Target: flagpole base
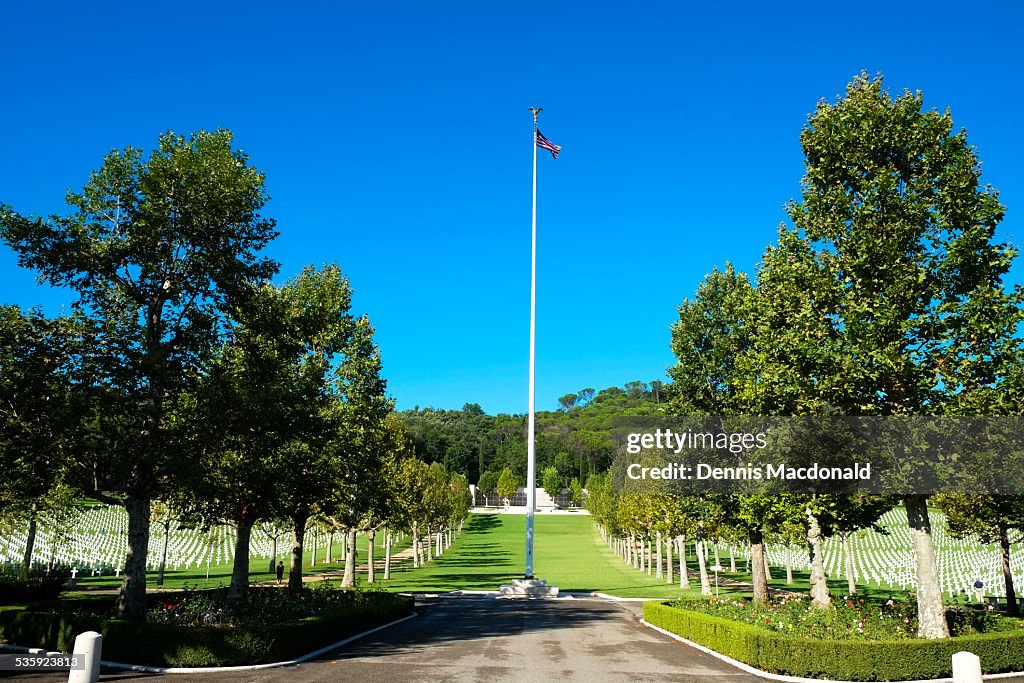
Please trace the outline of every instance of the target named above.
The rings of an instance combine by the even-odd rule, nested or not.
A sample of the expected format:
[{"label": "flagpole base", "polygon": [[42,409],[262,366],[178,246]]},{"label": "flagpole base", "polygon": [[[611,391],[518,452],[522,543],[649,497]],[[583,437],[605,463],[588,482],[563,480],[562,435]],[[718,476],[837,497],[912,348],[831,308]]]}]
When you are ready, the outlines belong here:
[{"label": "flagpole base", "polygon": [[511,584],[506,584],[501,586],[499,592],[499,597],[504,598],[554,598],[558,596],[560,590],[555,586],[549,586],[545,580],[534,578],[515,579]]}]

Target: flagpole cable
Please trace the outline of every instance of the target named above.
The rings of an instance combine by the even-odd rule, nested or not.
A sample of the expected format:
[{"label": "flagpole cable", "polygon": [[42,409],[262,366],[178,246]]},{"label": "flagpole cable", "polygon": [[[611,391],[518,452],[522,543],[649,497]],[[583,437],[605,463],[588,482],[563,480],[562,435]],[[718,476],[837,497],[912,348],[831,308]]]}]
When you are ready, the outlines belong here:
[{"label": "flagpole cable", "polygon": [[533,579],[534,529],[536,470],[535,457],[536,453],[535,432],[535,382],[536,360],[536,274],[537,252],[537,118],[540,109],[532,108],[534,125],[533,142],[532,220],[531,283],[531,307],[530,332],[528,426],[527,451],[528,449],[526,490],[527,498],[527,529],[525,578]]}]

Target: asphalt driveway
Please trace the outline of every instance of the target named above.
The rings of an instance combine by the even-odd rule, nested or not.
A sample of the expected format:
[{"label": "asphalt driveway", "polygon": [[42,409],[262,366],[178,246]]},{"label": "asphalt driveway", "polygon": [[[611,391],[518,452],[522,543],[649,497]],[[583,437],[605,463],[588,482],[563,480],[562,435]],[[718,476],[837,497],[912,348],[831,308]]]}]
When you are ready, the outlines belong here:
[{"label": "asphalt driveway", "polygon": [[[503,600],[480,596],[428,598],[417,603],[419,616],[352,643],[316,661],[285,668],[217,673],[164,675],[159,678],[177,683],[266,683],[279,681],[375,683],[384,681],[465,682],[526,682],[535,683],[672,681],[709,683],[709,679],[718,679],[719,683],[753,683],[761,680],[639,624],[639,603],[616,603],[598,600]],[[148,674],[104,671],[102,681],[136,681],[158,677]],[[46,681],[67,680],[48,675],[19,676],[17,680]]]}]

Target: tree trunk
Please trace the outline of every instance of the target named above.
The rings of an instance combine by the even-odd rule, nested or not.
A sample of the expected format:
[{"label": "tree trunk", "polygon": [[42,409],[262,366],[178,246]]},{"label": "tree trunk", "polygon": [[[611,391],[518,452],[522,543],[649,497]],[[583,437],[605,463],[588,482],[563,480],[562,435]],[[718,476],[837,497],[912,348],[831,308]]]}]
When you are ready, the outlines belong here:
[{"label": "tree trunk", "polygon": [[690,583],[687,564],[687,556],[688,552],[686,535],[683,534],[678,537],[679,546],[679,550],[678,554],[680,559],[680,589],[686,590],[690,588]]},{"label": "tree trunk", "polygon": [[391,571],[391,557],[392,535],[390,531],[385,531],[385,547],[384,580],[389,580]]},{"label": "tree trunk", "polygon": [[904,499],[913,550],[917,561],[916,580],[919,625],[918,630],[919,637],[928,638],[944,638],[949,636],[948,628],[945,620],[945,611],[942,594],[939,586],[931,527],[927,509],[927,496],[913,495]]},{"label": "tree trunk", "polygon": [[721,567],[721,564],[718,543],[716,542],[712,545],[714,545],[714,554],[715,562],[714,566]]},{"label": "tree trunk", "polygon": [[276,570],[277,552],[278,536],[275,528],[275,535],[272,536],[272,549],[268,572],[269,571],[273,574]]},{"label": "tree trunk", "polygon": [[667,557],[666,568],[666,583],[671,585],[674,581],[673,572],[673,553],[672,548],[674,540],[668,537],[665,542],[665,548]]},{"label": "tree trunk", "polygon": [[29,520],[29,525],[24,556],[24,573],[27,577],[32,565],[32,558],[37,532],[38,503],[34,500],[31,504]]},{"label": "tree trunk", "polygon": [[429,527],[427,529],[426,541],[425,542],[427,553],[427,562],[433,561],[433,539],[431,531]]},{"label": "tree trunk", "polygon": [[847,578],[848,592],[851,596],[856,595],[857,590],[856,583],[856,577],[854,573],[854,569],[852,551],[850,547],[850,536],[848,534],[843,536],[842,543],[842,548],[844,555],[845,574]]},{"label": "tree trunk", "polygon": [[367,577],[368,583],[374,583],[375,578],[374,553],[375,536],[376,532],[375,529],[371,528],[366,532],[368,549],[368,572]]},{"label": "tree trunk", "polygon": [[701,594],[705,596],[712,596],[712,591],[707,569],[704,551],[704,540],[697,540],[695,550],[697,555],[699,572],[701,587]]},{"label": "tree trunk", "polygon": [[356,549],[356,530],[354,528],[346,530],[346,548],[344,570],[343,580],[341,585],[343,588],[352,587],[355,583]]},{"label": "tree trunk", "polygon": [[312,528],[311,560],[311,567],[315,567],[317,562],[318,542],[318,529],[315,524]]},{"label": "tree trunk", "polygon": [[735,553],[736,553],[736,549],[734,545],[730,545],[729,549],[730,553],[730,572],[734,573],[737,572]]},{"label": "tree trunk", "polygon": [[655,540],[656,550],[656,570],[655,574],[656,578],[663,578],[663,566],[662,543],[662,539],[661,532],[657,532]]},{"label": "tree trunk", "polygon": [[164,582],[164,576],[166,565],[166,561],[169,542],[169,530],[170,522],[163,523],[163,537],[161,557],[156,584],[157,586],[162,586]]},{"label": "tree trunk", "polygon": [[792,557],[791,546],[787,545],[786,550],[786,581],[787,585],[791,585],[793,583],[792,562]]},{"label": "tree trunk", "polygon": [[125,562],[125,571],[116,606],[118,616],[122,618],[141,621],[145,618],[146,608],[146,565],[149,539],[150,499],[145,496],[130,496],[125,503],[128,514],[128,545]]},{"label": "tree trunk", "polygon": [[293,537],[288,582],[288,590],[291,595],[296,596],[302,593],[303,586],[302,578],[303,570],[303,557],[305,528],[309,513],[302,513],[292,519],[293,525]]},{"label": "tree trunk", "polygon": [[327,544],[325,561],[328,565],[334,562],[333,548],[334,538],[334,530],[332,526],[328,533],[328,542]]},{"label": "tree trunk", "polygon": [[765,602],[769,601],[769,595],[765,570],[766,561],[763,542],[763,535],[760,529],[756,529],[749,532],[749,536],[751,547],[751,558],[750,562],[753,588],[753,598],[755,602]]},{"label": "tree trunk", "polygon": [[811,566],[810,573],[810,579],[812,606],[822,609],[831,607],[831,597],[824,568],[824,561],[822,549],[822,541],[820,525],[817,517],[809,505],[805,510],[808,521],[807,541],[809,546]]},{"label": "tree trunk", "polygon": [[253,520],[247,510],[245,509],[236,521],[236,538],[234,552],[232,575],[227,597],[230,602],[239,603],[244,603],[246,599],[249,581],[250,549],[250,542]]},{"label": "tree trunk", "polygon": [[1002,568],[1004,579],[1007,607],[1007,614],[1010,616],[1017,616],[1018,612],[1018,608],[1010,562],[1011,545],[1009,540],[1006,525],[999,524],[998,529],[1001,552]]},{"label": "tree trunk", "polygon": [[412,538],[413,560],[413,564],[414,568],[419,568],[421,565],[419,554],[418,531],[418,526],[416,522],[413,522],[412,527]]},{"label": "tree trunk", "polygon": [[774,577],[772,575],[767,552],[765,547],[763,554],[764,562],[764,567],[766,580],[770,580]]}]

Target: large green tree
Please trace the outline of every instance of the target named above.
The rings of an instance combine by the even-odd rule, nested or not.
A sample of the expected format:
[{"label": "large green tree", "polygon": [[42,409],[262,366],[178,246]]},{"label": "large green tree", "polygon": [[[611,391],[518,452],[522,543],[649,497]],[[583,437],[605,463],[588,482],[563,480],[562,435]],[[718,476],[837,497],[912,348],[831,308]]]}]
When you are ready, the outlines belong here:
[{"label": "large green tree", "polygon": [[73,373],[76,333],[74,322],[66,318],[50,320],[37,310],[23,312],[15,306],[0,306],[0,472],[0,522],[6,526],[19,526],[28,521],[28,531],[24,557],[25,572],[31,568],[38,520],[44,513],[47,502],[61,497],[48,495],[53,486],[68,481],[71,455],[84,415],[73,391]]},{"label": "large green tree", "polygon": [[7,206],[0,206],[0,237],[17,253],[20,265],[37,270],[44,281],[76,292],[75,310],[89,325],[94,351],[81,359],[91,370],[90,387],[105,387],[104,420],[112,437],[82,469],[94,489],[92,495],[125,505],[129,514],[128,549],[118,607],[121,616],[141,619],[145,612],[146,567],[151,500],[172,485],[178,453],[168,432],[168,412],[178,396],[193,385],[227,326],[232,311],[258,283],[275,274],[277,265],[259,253],[275,235],[274,222],[261,214],[266,198],[263,174],[249,166],[246,154],[232,148],[232,135],[229,131],[201,132],[186,137],[170,133],[161,136],[158,147],[147,156],[134,147],[110,153],[81,191],[67,194],[71,213],[43,218],[24,216]]},{"label": "large green tree", "polygon": [[336,423],[329,418],[335,357],[348,361],[345,352],[357,325],[349,310],[351,295],[349,283],[335,264],[319,270],[309,267],[280,287],[264,283],[239,312],[228,343],[223,346],[194,392],[186,396],[178,416],[188,437],[181,446],[195,454],[186,467],[194,483],[182,496],[207,524],[230,523],[236,528],[234,563],[229,599],[245,600],[249,570],[249,540],[255,523],[270,516],[279,499],[279,483],[287,480],[282,453],[298,440],[328,443],[337,436]]},{"label": "large green tree", "polygon": [[950,534],[956,538],[974,537],[984,543],[998,543],[1000,549],[1001,569],[1003,573],[1008,615],[1018,615],[1019,609],[1010,561],[1012,535],[1015,530],[1019,534],[1024,527],[1024,495],[984,495],[949,494],[936,497],[935,502],[945,514]]},{"label": "large green tree", "polygon": [[[787,321],[791,337],[807,339],[803,346],[777,367],[816,385],[815,393],[841,414],[883,416],[956,414],[963,396],[997,386],[1002,380],[1000,359],[1017,345],[1014,335],[1020,318],[1020,293],[1006,290],[1002,282],[1016,251],[993,240],[1004,210],[992,189],[980,186],[980,164],[963,131],[954,132],[951,114],[924,110],[922,94],[908,92],[894,98],[883,90],[882,79],[860,75],[848,87],[844,97],[833,103],[821,101],[800,137],[806,165],[801,198],[787,207],[793,227],[781,230],[773,266],[808,304]],[[904,497],[916,560],[919,630],[922,637],[948,636],[936,567],[926,494]],[[814,373],[799,369],[808,362]]]},{"label": "large green tree", "polygon": [[[702,282],[693,299],[686,300],[678,307],[679,319],[672,327],[671,349],[679,362],[668,371],[673,383],[668,389],[670,410],[681,415],[723,416],[754,413],[749,397],[745,395],[742,359],[755,348],[754,320],[758,314],[756,291],[747,276],[729,265],[722,271],[715,269]],[[754,600],[768,600],[768,579],[765,567],[764,535],[786,519],[792,501],[781,502],[768,494],[737,495],[728,505],[715,506],[728,511],[724,522],[745,532],[751,547]]]},{"label": "large green tree", "polygon": [[293,543],[288,587],[294,594],[301,591],[303,544],[306,523],[312,515],[319,513],[341,522],[351,536],[358,523],[373,509],[380,490],[379,474],[385,450],[380,447],[382,430],[386,428],[385,419],[394,407],[386,395],[386,382],[381,376],[381,358],[373,339],[374,330],[368,319],[364,316],[353,320],[347,334],[332,354],[322,346],[314,344],[310,352],[319,365],[330,361],[331,379],[321,415],[325,426],[290,442],[280,453],[276,468],[278,494],[274,509],[277,515],[291,520],[293,525]]}]

